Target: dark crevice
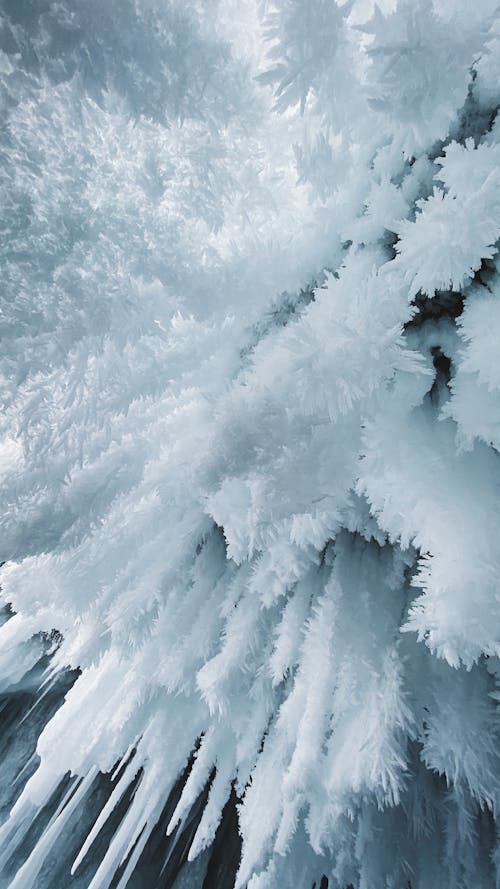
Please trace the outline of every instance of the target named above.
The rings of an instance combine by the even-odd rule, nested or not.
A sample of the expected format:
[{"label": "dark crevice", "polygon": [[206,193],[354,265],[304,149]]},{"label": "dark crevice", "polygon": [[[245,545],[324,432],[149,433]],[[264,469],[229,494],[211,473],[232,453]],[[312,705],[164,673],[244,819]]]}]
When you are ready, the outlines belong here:
[{"label": "dark crevice", "polygon": [[431,352],[433,359],[433,363],[436,373],[432,386],[429,392],[429,397],[431,401],[435,406],[439,406],[444,398],[449,394],[447,392],[451,378],[451,373],[452,363],[450,358],[444,354],[439,346],[431,348]]},{"label": "dark crevice", "polygon": [[413,318],[405,324],[404,329],[407,331],[415,330],[429,320],[436,321],[442,318],[446,318],[454,320],[462,314],[464,306],[464,297],[462,293],[451,291],[438,291],[432,296],[428,296],[419,292],[413,300],[413,304],[417,310]]},{"label": "dark crevice", "polygon": [[457,123],[451,128],[448,142],[454,140],[463,144],[470,138],[474,138],[477,145],[487,132],[490,132],[499,109],[498,105],[491,106],[482,104],[475,95],[475,82],[478,75],[474,67],[471,71],[471,78],[466,99],[458,117]]},{"label": "dark crevice", "polygon": [[490,283],[497,274],[497,270],[494,261],[489,259],[483,259],[479,268],[475,273],[473,279],[474,284],[489,288]]}]

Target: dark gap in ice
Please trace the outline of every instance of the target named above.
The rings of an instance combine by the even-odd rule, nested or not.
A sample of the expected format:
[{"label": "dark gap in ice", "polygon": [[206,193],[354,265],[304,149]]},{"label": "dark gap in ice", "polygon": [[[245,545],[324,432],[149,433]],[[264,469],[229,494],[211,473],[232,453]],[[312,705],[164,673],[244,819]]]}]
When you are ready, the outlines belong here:
[{"label": "dark gap in ice", "polygon": [[453,291],[436,291],[435,295],[428,296],[419,292],[414,298],[413,303],[418,311],[412,319],[404,325],[404,329],[408,331],[418,328],[428,320],[436,321],[441,318],[447,318],[454,319],[461,315],[464,305],[464,294]]},{"label": "dark gap in ice", "polygon": [[437,407],[441,404],[442,400],[446,398],[449,393],[448,389],[451,378],[451,373],[452,363],[450,358],[444,354],[439,346],[431,348],[431,352],[433,359],[433,363],[436,373],[432,386],[428,394],[431,402]]}]

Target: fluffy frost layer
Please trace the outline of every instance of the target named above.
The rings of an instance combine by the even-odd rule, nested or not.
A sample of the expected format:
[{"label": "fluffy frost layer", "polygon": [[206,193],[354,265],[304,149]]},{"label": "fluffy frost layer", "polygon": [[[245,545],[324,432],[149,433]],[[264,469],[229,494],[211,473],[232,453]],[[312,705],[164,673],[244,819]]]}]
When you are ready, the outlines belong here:
[{"label": "fluffy frost layer", "polygon": [[[95,857],[88,889],[125,888],[179,775],[190,767],[167,830],[181,830],[208,784],[208,798],[188,852],[191,859],[211,844],[232,786],[238,795],[242,853],[235,886],[251,889],[306,888],[324,872],[335,886],[490,889],[498,879],[493,822],[500,791],[498,692],[500,641],[500,391],[499,330],[500,145],[497,113],[500,23],[496,1],[400,0],[374,8],[369,0],[275,0],[263,3],[125,0],[16,4],[4,1],[1,25],[3,247],[1,392],[2,596],[13,612],[0,628],[0,681],[6,694],[25,685],[41,657],[50,657],[39,695],[65,667],[79,668],[80,675],[37,741],[38,762],[0,830],[2,885],[23,889],[40,886],[40,871],[89,797],[98,771],[115,773],[112,792],[97,811],[71,872]],[[31,826],[69,772],[68,790],[35,844],[29,842]],[[134,784],[104,851],[97,837]]]}]

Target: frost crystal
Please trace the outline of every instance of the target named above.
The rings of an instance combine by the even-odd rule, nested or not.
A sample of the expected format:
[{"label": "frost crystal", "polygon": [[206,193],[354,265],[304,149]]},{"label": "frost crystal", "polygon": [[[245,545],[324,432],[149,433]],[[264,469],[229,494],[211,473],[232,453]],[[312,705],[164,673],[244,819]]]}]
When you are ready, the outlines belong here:
[{"label": "frost crystal", "polygon": [[496,816],[500,799],[500,258],[499,6],[496,0],[206,0],[0,0],[1,222],[0,490],[2,495],[0,661],[1,758],[0,889],[14,889],[312,889],[491,889],[500,882]]}]

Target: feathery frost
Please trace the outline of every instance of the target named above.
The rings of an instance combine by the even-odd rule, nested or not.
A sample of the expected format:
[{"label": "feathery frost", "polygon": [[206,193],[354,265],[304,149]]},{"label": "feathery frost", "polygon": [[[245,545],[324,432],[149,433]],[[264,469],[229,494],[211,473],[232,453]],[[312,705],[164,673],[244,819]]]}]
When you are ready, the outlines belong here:
[{"label": "feathery frost", "polygon": [[[7,747],[2,748],[0,886],[12,889],[126,889],[139,883],[200,889],[308,889],[325,877],[338,889],[491,889],[500,882],[496,821],[500,790],[500,457],[500,126],[498,122],[500,22],[497,0],[261,0],[119,0],[46,3],[2,0],[0,24],[2,259],[0,389],[1,587],[0,678]],[[219,831],[225,831],[226,868],[214,877]]]}]

